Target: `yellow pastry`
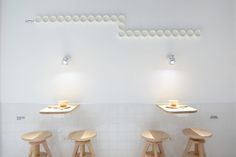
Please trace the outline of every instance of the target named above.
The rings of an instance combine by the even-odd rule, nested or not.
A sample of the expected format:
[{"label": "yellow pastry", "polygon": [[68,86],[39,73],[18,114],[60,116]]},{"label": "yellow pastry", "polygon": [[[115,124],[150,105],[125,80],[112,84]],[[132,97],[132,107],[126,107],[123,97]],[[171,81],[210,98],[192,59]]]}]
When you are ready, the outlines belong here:
[{"label": "yellow pastry", "polygon": [[68,101],[66,100],[62,100],[58,102],[58,106],[62,108],[64,108],[68,106]]},{"label": "yellow pastry", "polygon": [[177,100],[168,100],[169,102],[169,106],[176,107],[179,103],[179,101]]}]

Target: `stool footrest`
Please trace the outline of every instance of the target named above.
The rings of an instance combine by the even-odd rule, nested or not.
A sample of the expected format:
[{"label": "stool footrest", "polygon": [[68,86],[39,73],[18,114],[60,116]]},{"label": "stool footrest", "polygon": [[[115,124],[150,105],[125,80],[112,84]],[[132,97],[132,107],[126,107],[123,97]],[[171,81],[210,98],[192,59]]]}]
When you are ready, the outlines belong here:
[{"label": "stool footrest", "polygon": [[199,157],[199,155],[196,155],[194,151],[190,151],[192,152],[188,152],[188,157]]},{"label": "stool footrest", "polygon": [[[91,157],[91,153],[88,152],[84,152],[86,153],[83,153],[83,157]],[[76,157],[80,157],[80,153],[79,152],[76,156]]]},{"label": "stool footrest", "polygon": [[[151,150],[150,152],[146,152],[145,157],[154,157],[154,154]],[[160,157],[161,157],[161,153],[157,153],[157,156]]]},{"label": "stool footrest", "polygon": [[40,152],[40,157],[47,157],[47,153],[45,152]]}]

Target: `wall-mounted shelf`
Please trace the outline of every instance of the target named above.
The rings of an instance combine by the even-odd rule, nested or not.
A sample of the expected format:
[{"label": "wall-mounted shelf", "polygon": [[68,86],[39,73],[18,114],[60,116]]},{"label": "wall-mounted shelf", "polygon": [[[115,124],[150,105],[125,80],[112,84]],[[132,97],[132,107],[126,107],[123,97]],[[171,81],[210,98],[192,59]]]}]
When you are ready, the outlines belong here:
[{"label": "wall-mounted shelf", "polygon": [[197,109],[187,105],[179,105],[175,107],[173,107],[168,104],[157,104],[155,105],[164,111],[168,113],[177,114],[193,113],[196,113],[198,110]]},{"label": "wall-mounted shelf", "polygon": [[55,105],[52,107],[49,106],[49,107],[44,108],[40,110],[40,114],[65,114],[70,113],[79,107],[79,104],[75,104],[77,105],[69,105],[69,107],[67,108],[62,108],[56,105]]}]

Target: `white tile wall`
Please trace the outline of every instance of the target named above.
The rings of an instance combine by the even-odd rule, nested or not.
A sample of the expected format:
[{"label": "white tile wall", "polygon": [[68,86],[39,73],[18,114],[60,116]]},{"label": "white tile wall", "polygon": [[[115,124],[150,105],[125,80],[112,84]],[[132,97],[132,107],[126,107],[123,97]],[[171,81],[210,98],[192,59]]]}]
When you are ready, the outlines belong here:
[{"label": "white tile wall", "polygon": [[[27,156],[29,145],[20,138],[23,133],[34,130],[47,129],[53,131],[53,137],[49,141],[49,145],[52,150],[54,157],[66,157],[71,155],[73,144],[67,137],[68,133],[77,129],[91,129],[97,131],[97,136],[93,141],[97,157],[105,157],[107,156],[118,157],[122,156],[127,157],[140,156],[143,144],[143,141],[140,136],[141,132],[147,129],[159,129],[168,132],[172,139],[164,143],[168,157],[174,157],[181,156],[187,139],[183,135],[181,131],[186,127],[199,127],[206,128],[212,131],[214,135],[211,139],[207,140],[206,147],[208,156],[220,157],[225,156],[234,156],[232,136],[235,134],[232,128],[232,121],[234,114],[233,115],[232,104],[228,103],[214,104],[193,104],[200,110],[198,113],[183,117],[177,117],[166,113],[162,111],[153,104],[120,104],[108,103],[106,104],[81,104],[78,110],[69,115],[67,115],[63,118],[50,116],[51,115],[39,115],[39,109],[47,105],[43,104],[3,104],[3,113],[2,115],[3,121],[2,125],[3,129],[3,134],[2,146],[3,150],[1,155],[2,157]],[[210,115],[218,115],[220,119],[214,120],[209,120]],[[25,120],[17,121],[16,118],[17,114],[19,116],[25,116]],[[12,145],[16,149],[13,151],[8,151],[12,149]],[[221,143],[220,145],[216,145],[216,143]]]},{"label": "white tile wall", "polygon": [[2,134],[3,136],[2,131],[2,111],[1,107],[2,109],[2,105],[0,102],[0,110],[1,114],[0,119],[0,125],[1,123],[0,128],[0,142],[1,140],[0,145],[0,153],[1,151],[0,155],[1,157],[2,151]]}]

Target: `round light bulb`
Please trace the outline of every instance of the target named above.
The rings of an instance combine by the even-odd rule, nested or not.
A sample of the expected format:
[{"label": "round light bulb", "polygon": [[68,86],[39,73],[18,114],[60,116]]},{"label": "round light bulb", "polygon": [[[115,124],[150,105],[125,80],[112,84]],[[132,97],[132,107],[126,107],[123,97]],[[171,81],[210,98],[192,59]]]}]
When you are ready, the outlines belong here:
[{"label": "round light bulb", "polygon": [[173,65],[177,62],[174,60],[170,60],[170,64]]},{"label": "round light bulb", "polygon": [[169,63],[170,65],[174,65],[176,62],[175,55],[171,54],[168,55]]},{"label": "round light bulb", "polygon": [[68,56],[67,56],[63,57],[61,64],[62,63],[64,65],[68,65],[69,64],[69,60],[72,59]]}]

